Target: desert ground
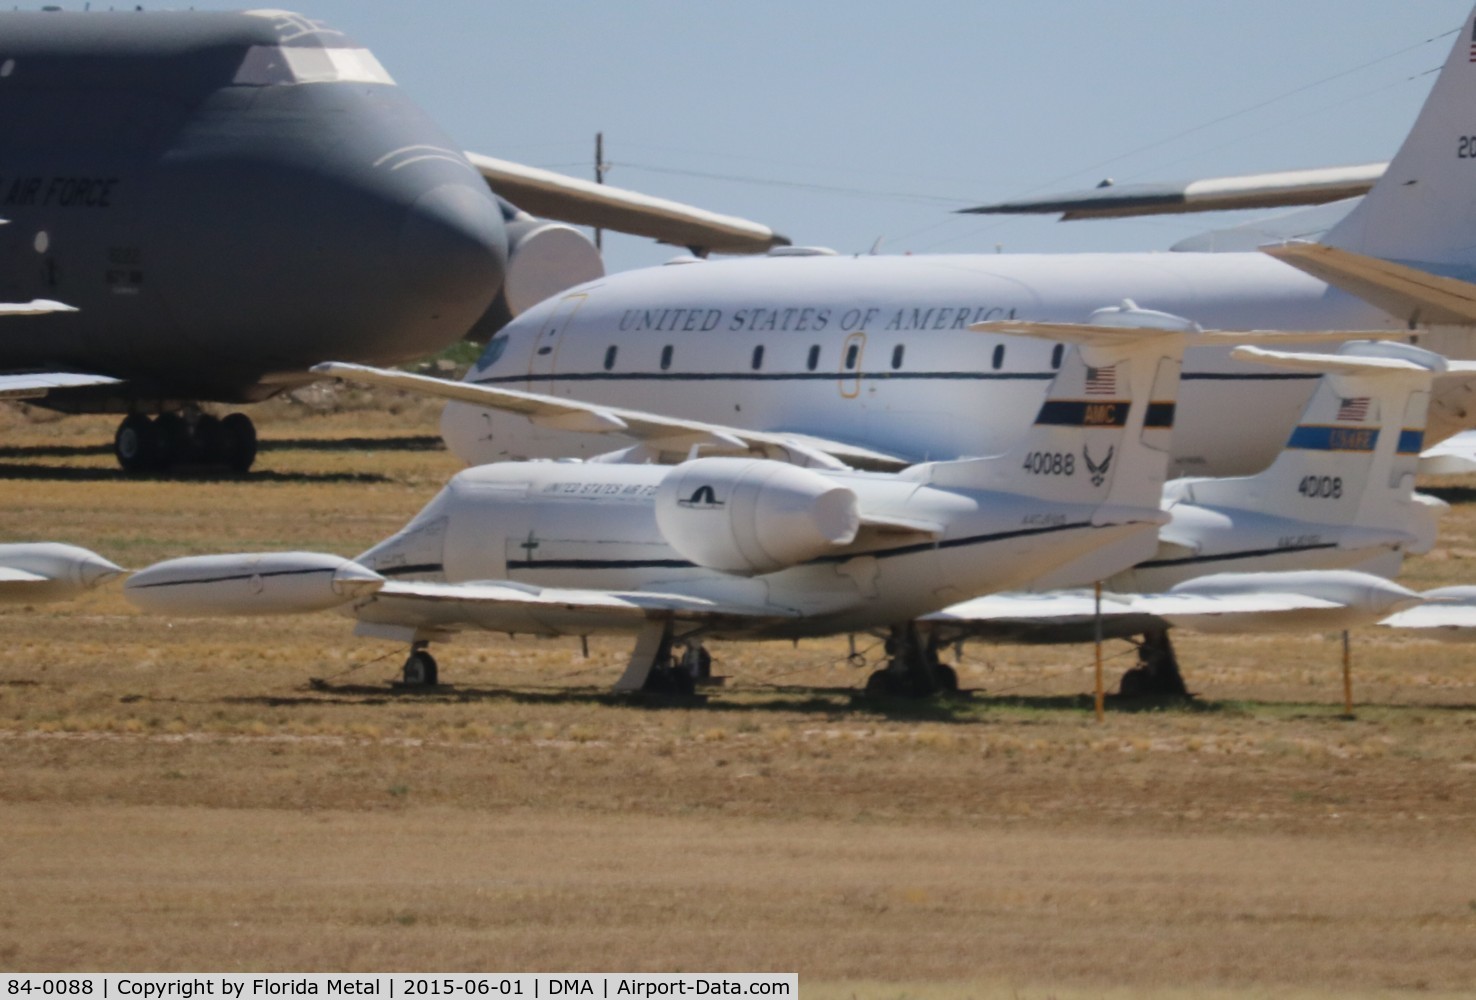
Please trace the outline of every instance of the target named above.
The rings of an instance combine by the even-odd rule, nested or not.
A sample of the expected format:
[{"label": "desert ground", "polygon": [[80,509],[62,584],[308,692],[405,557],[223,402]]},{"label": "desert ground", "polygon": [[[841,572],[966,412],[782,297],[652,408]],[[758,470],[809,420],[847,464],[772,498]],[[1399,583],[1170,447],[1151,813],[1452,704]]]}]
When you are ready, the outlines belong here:
[{"label": "desert ground", "polygon": [[[846,640],[714,647],[723,684],[693,703],[624,700],[605,693],[623,666],[627,644],[477,636],[436,648],[444,686],[426,694],[393,689],[404,649],[353,637],[350,621],[330,613],[273,619],[166,619],[135,614],[114,585],[75,602],[0,612],[0,970],[797,971],[805,997],[1302,997],[1467,996],[1476,991],[1476,666],[1469,648],[1368,629],[1354,635],[1354,717],[1343,715],[1340,646],[1333,635],[1178,638],[1193,701],[1171,704],[1110,703],[1105,723],[1093,718],[1091,648],[967,647],[957,662],[966,698],[917,704],[867,702],[859,690],[882,654],[877,639],[857,637],[858,667]],[[434,405],[348,390],[256,407],[264,447],[252,474],[122,478],[109,451],[114,418],[64,418],[14,407],[0,410],[0,486],[7,512],[0,540],[63,540],[90,547],[129,567],[196,552],[301,549],[353,555],[401,525],[459,466],[439,445]],[[1436,551],[1409,564],[1401,580],[1418,588],[1476,580],[1476,481],[1425,484],[1453,504]],[[1109,646],[1110,678],[1132,663],[1129,647]]]}]

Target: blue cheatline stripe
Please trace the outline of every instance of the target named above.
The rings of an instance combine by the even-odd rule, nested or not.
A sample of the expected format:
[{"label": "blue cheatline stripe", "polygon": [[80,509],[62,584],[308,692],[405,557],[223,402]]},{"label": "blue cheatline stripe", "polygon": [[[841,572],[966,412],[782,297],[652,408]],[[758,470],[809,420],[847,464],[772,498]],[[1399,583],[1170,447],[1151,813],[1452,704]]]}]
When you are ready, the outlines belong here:
[{"label": "blue cheatline stripe", "polygon": [[1315,425],[1301,425],[1294,429],[1286,447],[1292,449],[1331,451],[1372,452],[1380,435],[1378,429]]},{"label": "blue cheatline stripe", "polygon": [[440,573],[445,571],[443,565],[438,563],[429,563],[425,564],[412,564],[374,570],[382,576],[391,577],[427,573]]},{"label": "blue cheatline stripe", "polygon": [[526,390],[526,383],[597,382],[707,382],[720,381],[743,382],[811,381],[818,382],[854,381],[858,379],[865,381],[1050,381],[1056,377],[1056,372],[1002,372],[960,371],[908,372],[895,371],[869,372],[831,370],[812,372],[574,372],[530,376],[526,374],[478,378],[471,380],[472,384],[509,386]]},{"label": "blue cheatline stripe", "polygon": [[1036,425],[1083,427],[1119,427],[1125,425],[1130,405],[1129,400],[1104,400],[1098,401],[1076,400],[1047,400],[1042,406],[1035,421]]},{"label": "blue cheatline stripe", "polygon": [[1397,450],[1399,454],[1413,454],[1418,455],[1422,450],[1423,437],[1424,431],[1413,429],[1403,429],[1400,433]]},{"label": "blue cheatline stripe", "polygon": [[[715,381],[748,382],[806,381],[827,382],[860,380],[865,381],[1050,381],[1056,377],[1056,371],[1023,372],[967,371],[894,371],[866,372],[829,370],[812,372],[668,372],[654,371],[632,372],[566,372],[530,376],[525,372],[507,375],[477,377],[469,380],[470,384],[501,386],[528,390],[528,383],[597,382],[708,382]],[[1262,382],[1275,381],[1312,380],[1320,376],[1282,373],[1255,374],[1207,373],[1183,373],[1181,380]]]},{"label": "blue cheatline stripe", "polygon": [[1143,569],[1211,563],[1263,557],[1267,556],[1299,553],[1338,548],[1336,542],[1323,543],[1254,550],[1244,550],[1220,554],[1151,560],[1137,564],[1136,569]]},{"label": "blue cheatline stripe", "polygon": [[[857,551],[819,557],[798,565],[837,564],[859,557],[871,557],[885,559],[916,554],[921,552],[979,545],[1011,539],[1100,527],[1121,527],[1121,523],[1099,526],[1086,522],[1072,522],[1062,524],[983,534],[958,538],[909,544],[882,550]],[[678,560],[564,559],[538,560],[511,560],[506,564],[510,573],[515,570],[551,569],[566,570],[601,570],[656,567],[694,569],[701,568],[694,563]]]},{"label": "blue cheatline stripe", "polygon": [[646,560],[624,559],[588,559],[553,558],[549,559],[529,559],[507,560],[507,570],[552,569],[556,570],[569,569],[640,569],[655,568],[696,569],[698,565],[689,561],[674,559],[656,559]]},{"label": "blue cheatline stripe", "polygon": [[1144,427],[1151,429],[1173,429],[1176,413],[1176,404],[1172,402],[1150,402],[1146,413]]},{"label": "blue cheatline stripe", "polygon": [[250,580],[259,577],[263,579],[279,577],[302,576],[326,573],[331,575],[336,572],[336,568],[317,567],[311,568],[281,570],[264,572],[237,572],[213,577],[140,583],[131,583],[134,589],[146,589]]}]

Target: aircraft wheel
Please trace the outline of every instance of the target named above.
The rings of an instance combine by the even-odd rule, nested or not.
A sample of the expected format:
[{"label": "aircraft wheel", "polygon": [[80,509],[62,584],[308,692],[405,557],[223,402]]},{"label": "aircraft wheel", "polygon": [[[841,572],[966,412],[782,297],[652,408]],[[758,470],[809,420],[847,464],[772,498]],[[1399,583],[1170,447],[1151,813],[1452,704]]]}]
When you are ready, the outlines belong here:
[{"label": "aircraft wheel", "polygon": [[884,668],[875,671],[868,677],[865,687],[865,695],[870,698],[888,698],[900,696],[897,674]]},{"label": "aircraft wheel", "polygon": [[222,445],[220,452],[221,459],[226,466],[233,471],[243,473],[249,470],[254,462],[257,450],[257,439],[254,425],[248,416],[241,413],[231,413],[220,422]]},{"label": "aircraft wheel", "polygon": [[224,464],[224,436],[219,418],[205,414],[198,417],[193,430],[193,450],[201,464]]},{"label": "aircraft wheel", "polygon": [[656,666],[652,670],[643,689],[647,693],[664,695],[691,696],[695,695],[696,685],[690,670],[678,664],[670,666]]},{"label": "aircraft wheel", "polygon": [[183,417],[175,413],[163,413],[155,420],[153,425],[154,445],[153,468],[167,473],[177,462],[188,459],[189,441],[188,427]]},{"label": "aircraft wheel", "polygon": [[415,650],[406,660],[402,670],[402,681],[405,686],[414,687],[430,687],[438,684],[438,666],[434,658],[425,650]]},{"label": "aircraft wheel", "polygon": [[148,471],[153,468],[156,441],[155,426],[148,416],[141,414],[131,414],[122,421],[115,434],[115,455],[121,467],[129,473]]},{"label": "aircraft wheel", "polygon": [[957,694],[959,690],[957,671],[951,665],[942,663],[934,663],[932,667],[937,686],[938,692],[944,694]]}]

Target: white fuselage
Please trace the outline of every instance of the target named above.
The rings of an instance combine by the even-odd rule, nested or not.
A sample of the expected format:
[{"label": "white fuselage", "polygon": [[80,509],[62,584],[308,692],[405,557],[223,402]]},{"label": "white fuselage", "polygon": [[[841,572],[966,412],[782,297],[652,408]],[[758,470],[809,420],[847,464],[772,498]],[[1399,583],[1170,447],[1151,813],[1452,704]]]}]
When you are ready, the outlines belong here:
[{"label": "white fuselage", "polygon": [[[752,429],[790,431],[870,447],[913,462],[997,453],[1025,431],[1043,398],[1061,356],[1053,343],[969,332],[969,324],[993,319],[1081,322],[1097,309],[1131,298],[1140,306],[1184,316],[1207,329],[1402,330],[1396,318],[1263,254],[1137,254],[759,258],[671,265],[620,274],[578,287],[523,314],[499,335],[467,380]],[[1226,349],[1205,347],[1186,352],[1170,474],[1225,475],[1254,472],[1272,460],[1310,394],[1315,377],[1258,368],[1230,360]],[[533,456],[591,456],[623,447],[626,439],[538,428],[524,418],[452,402],[446,409],[441,428],[451,449],[472,464]]]},{"label": "white fuselage", "polygon": [[[674,594],[711,601],[721,608],[780,619],[756,629],[742,624],[711,629],[713,635],[790,636],[825,634],[903,622],[974,595],[1017,586],[1100,545],[1137,535],[1152,550],[1157,512],[1140,509],[1114,522],[1093,505],[1044,501],[1018,495],[932,486],[924,479],[878,474],[825,472],[823,477],[854,492],[863,519],[933,524],[934,534],[873,532],[773,572],[745,576],[696,564],[673,545],[656,510],[663,479],[681,474],[683,467],[533,462],[482,466],[462,472],[400,532],[358,557],[357,562],[388,578],[455,583],[493,580],[574,590]],[[686,515],[711,519],[711,532],[725,533],[734,505],[732,499]],[[759,536],[776,533],[761,521],[752,525]]]}]

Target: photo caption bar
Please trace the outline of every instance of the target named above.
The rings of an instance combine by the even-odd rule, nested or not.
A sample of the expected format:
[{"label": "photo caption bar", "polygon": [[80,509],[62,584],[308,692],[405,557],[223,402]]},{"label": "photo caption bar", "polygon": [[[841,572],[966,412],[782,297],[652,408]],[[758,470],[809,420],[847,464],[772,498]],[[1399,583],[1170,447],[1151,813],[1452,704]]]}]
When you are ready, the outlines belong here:
[{"label": "photo caption bar", "polygon": [[538,1000],[554,997],[631,998],[686,997],[798,997],[798,973],[495,973],[473,974],[382,973],[351,974],[233,973],[98,973],[50,974],[33,973],[0,975],[0,1000],[196,1000],[200,997],[227,1000],[267,1000],[306,996],[333,997],[377,997],[386,1000],[415,1000],[419,998],[524,998]]}]

